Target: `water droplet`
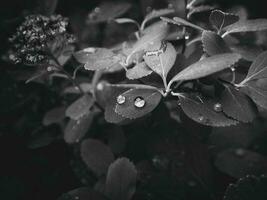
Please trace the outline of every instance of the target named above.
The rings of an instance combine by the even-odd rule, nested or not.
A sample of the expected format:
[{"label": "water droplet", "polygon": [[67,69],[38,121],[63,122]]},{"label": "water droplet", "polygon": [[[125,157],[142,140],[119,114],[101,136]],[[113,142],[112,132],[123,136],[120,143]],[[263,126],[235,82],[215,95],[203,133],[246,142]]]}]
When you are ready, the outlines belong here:
[{"label": "water droplet", "polygon": [[134,102],[134,105],[138,108],[143,108],[144,107],[146,102],[145,101],[142,97],[137,97]]},{"label": "water droplet", "polygon": [[97,13],[101,12],[101,9],[98,7],[97,6],[94,10],[95,13]]},{"label": "water droplet", "polygon": [[53,71],[53,67],[49,66],[48,68],[47,66],[47,71],[49,72]]},{"label": "water droplet", "polygon": [[232,72],[235,72],[236,69],[233,67],[230,68]]},{"label": "water droplet", "polygon": [[95,53],[96,52],[96,48],[90,47],[83,50],[83,51],[87,53]]},{"label": "water droplet", "polygon": [[222,104],[218,103],[214,104],[214,107],[213,108],[215,112],[221,112],[222,110]]},{"label": "water droplet", "polygon": [[126,100],[125,96],[119,95],[117,98],[117,103],[120,105],[124,104]]},{"label": "water droplet", "polygon": [[185,35],[185,39],[187,40],[191,37],[189,35]]},{"label": "water droplet", "polygon": [[199,116],[198,120],[201,122],[203,122],[205,118],[203,117],[205,116],[200,115],[202,116]]},{"label": "water droplet", "polygon": [[245,153],[244,149],[240,148],[238,149],[236,149],[235,154],[240,157],[244,156],[245,154]]}]

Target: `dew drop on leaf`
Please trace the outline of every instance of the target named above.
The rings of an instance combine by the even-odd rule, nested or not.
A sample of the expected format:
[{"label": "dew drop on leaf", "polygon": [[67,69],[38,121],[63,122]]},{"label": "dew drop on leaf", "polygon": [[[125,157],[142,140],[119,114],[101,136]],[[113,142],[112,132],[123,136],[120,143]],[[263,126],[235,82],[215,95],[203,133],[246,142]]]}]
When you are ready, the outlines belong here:
[{"label": "dew drop on leaf", "polygon": [[200,115],[202,116],[199,116],[198,120],[201,122],[203,122],[205,118],[203,117],[205,116]]},{"label": "dew drop on leaf", "polygon": [[185,35],[185,39],[187,40],[191,37],[189,35]]},{"label": "dew drop on leaf", "polygon": [[142,97],[137,97],[134,102],[135,107],[139,108],[143,108],[144,107],[146,102],[145,101]]},{"label": "dew drop on leaf", "polygon": [[83,50],[83,51],[87,53],[95,53],[96,52],[96,48],[90,47],[87,48]]},{"label": "dew drop on leaf", "polygon": [[235,72],[236,69],[233,67],[230,68],[232,72]]},{"label": "dew drop on leaf", "polygon": [[126,100],[125,96],[119,95],[117,98],[117,103],[120,105],[124,104]]},{"label": "dew drop on leaf", "polygon": [[104,88],[104,84],[101,82],[97,84],[96,88],[98,91],[102,91]]},{"label": "dew drop on leaf", "polygon": [[223,104],[218,103],[214,104],[214,107],[213,108],[215,112],[222,112],[222,105]]}]

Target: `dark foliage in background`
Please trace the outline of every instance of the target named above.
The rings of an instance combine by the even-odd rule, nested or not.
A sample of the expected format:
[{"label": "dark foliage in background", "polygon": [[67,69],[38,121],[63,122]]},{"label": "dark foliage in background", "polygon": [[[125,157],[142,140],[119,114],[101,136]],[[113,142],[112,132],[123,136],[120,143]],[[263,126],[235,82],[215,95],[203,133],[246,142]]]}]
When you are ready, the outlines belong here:
[{"label": "dark foliage in background", "polygon": [[267,66],[267,17],[263,1],[189,0],[187,8],[184,0],[130,0],[126,1],[108,0],[103,1],[91,0],[30,0],[20,1],[10,0],[3,3],[0,9],[0,70],[0,159],[0,199],[53,199],[64,200],[68,199],[153,200],[193,200],[197,199],[216,200],[267,200],[267,134],[267,86],[266,82]]}]

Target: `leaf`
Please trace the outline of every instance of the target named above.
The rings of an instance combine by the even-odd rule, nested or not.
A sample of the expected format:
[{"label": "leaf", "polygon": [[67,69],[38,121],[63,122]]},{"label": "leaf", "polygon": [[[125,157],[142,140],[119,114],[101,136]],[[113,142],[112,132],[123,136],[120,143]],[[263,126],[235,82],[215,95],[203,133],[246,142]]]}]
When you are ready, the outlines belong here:
[{"label": "leaf", "polygon": [[240,149],[228,149],[218,154],[215,161],[215,166],[221,171],[233,177],[237,178],[241,178],[249,174],[250,175],[259,175],[265,173],[267,168],[267,162],[266,158],[259,154],[258,153],[243,149],[238,148]]},{"label": "leaf", "polygon": [[206,58],[195,63],[183,70],[174,77],[171,81],[172,82],[183,81],[196,79],[205,77],[228,68],[229,68],[237,62],[238,62],[241,57],[239,54],[233,53],[229,53],[225,54],[221,54]]},{"label": "leaf", "polygon": [[90,70],[102,70],[111,68],[117,65],[121,60],[120,56],[117,55],[112,52],[111,50],[103,48],[98,48],[90,47],[83,50],[79,51],[74,54],[74,56],[78,62],[84,64],[85,69]]},{"label": "leaf", "polygon": [[[63,94],[79,94],[81,93],[79,89],[80,88],[78,88],[75,86],[69,86],[71,87],[66,87],[63,92]],[[79,85],[84,93],[92,93],[93,87],[92,89],[92,84],[90,83],[86,83],[86,82],[84,83],[80,83],[80,85]]]},{"label": "leaf", "polygon": [[196,94],[195,96],[191,95],[192,96],[180,96],[179,98],[179,102],[181,106],[182,109],[187,116],[198,123],[208,126],[221,127],[229,126],[238,124],[236,123],[238,122],[227,117],[220,111],[216,111],[214,108],[215,104],[217,104],[217,103],[211,100],[205,99],[202,97],[198,97]]},{"label": "leaf", "polygon": [[265,51],[257,57],[255,61],[253,62],[243,83],[247,83],[246,82],[258,79],[262,79],[267,78],[267,51]]},{"label": "leaf", "polygon": [[193,28],[200,31],[204,31],[204,29],[203,28],[191,23],[192,22],[189,22],[183,19],[178,17],[173,17],[175,18],[171,19],[165,17],[161,17],[161,20],[165,22],[174,24],[180,26],[192,27]]},{"label": "leaf", "polygon": [[175,10],[170,8],[166,8],[166,9],[153,10],[145,16],[145,17],[142,24],[143,24],[144,27],[145,23],[151,20],[159,17],[162,16],[171,14],[175,12]]},{"label": "leaf", "polygon": [[204,50],[208,55],[213,56],[218,54],[229,53],[232,51],[230,49],[221,37],[217,34],[211,31],[203,31],[202,36],[202,41]]},{"label": "leaf", "polygon": [[156,23],[155,23],[146,28],[143,32],[143,36],[134,44],[130,52],[130,55],[128,59],[135,53],[139,51],[145,50],[149,45],[155,42],[162,41],[167,35],[169,30],[169,26],[165,23],[161,21]]},{"label": "leaf", "polygon": [[262,48],[256,45],[244,45],[241,44],[237,45],[232,45],[231,48],[232,52],[234,52],[239,54],[243,57],[242,58],[248,61],[253,61],[263,52]]},{"label": "leaf", "polygon": [[112,200],[130,200],[134,194],[136,189],[136,186],[137,172],[134,165],[126,158],[119,158],[109,166],[106,181],[105,194]]},{"label": "leaf", "polygon": [[243,86],[240,90],[246,94],[259,106],[263,108],[267,109],[267,91],[266,87],[267,83],[267,79],[264,79],[260,80],[256,80],[248,82],[245,86]]},{"label": "leaf", "polygon": [[107,171],[109,166],[114,160],[114,156],[109,147],[102,143],[101,141],[93,139],[87,139],[82,142],[81,147],[81,156],[83,160],[91,171],[92,171],[99,177],[102,175],[106,174]]},{"label": "leaf", "polygon": [[88,187],[82,187],[70,191],[62,195],[61,196],[58,200],[106,200],[108,199],[98,192],[95,191]]},{"label": "leaf", "polygon": [[267,30],[267,19],[255,19],[253,20],[245,20],[239,21],[235,23],[224,28],[225,33],[223,34],[226,35],[227,35],[231,33],[249,32],[259,31],[266,30]]},{"label": "leaf", "polygon": [[239,17],[237,15],[229,13],[226,13],[219,10],[215,10],[213,11],[212,11],[209,18],[210,22],[214,27],[218,31],[220,31],[225,27],[232,24],[237,22],[238,20],[239,22]]},{"label": "leaf", "polygon": [[94,118],[94,114],[91,112],[88,113],[77,120],[75,120],[71,119],[68,123],[64,131],[64,139],[66,143],[71,144],[78,143],[85,135],[90,127],[92,122]]},{"label": "leaf", "polygon": [[[169,72],[173,66],[176,60],[177,53],[175,49],[171,43],[167,43],[165,47],[159,47],[162,49],[154,49],[155,45],[150,45],[147,49],[147,51],[144,57],[145,62],[152,70],[158,74],[163,78],[166,79],[167,76]],[[150,52],[153,52],[156,51],[156,55],[152,54],[152,55],[147,54]]]},{"label": "leaf", "polygon": [[188,20],[189,19],[195,14],[199,13],[208,12],[214,9],[214,6],[202,5],[201,6],[195,7],[190,10],[187,15]]},{"label": "leaf", "polygon": [[131,6],[132,5],[126,2],[104,2],[102,3],[92,11],[89,13],[87,23],[91,24],[100,23],[106,22],[116,18],[122,15],[128,11],[130,8]]},{"label": "leaf", "polygon": [[70,105],[66,110],[65,114],[68,118],[69,117],[74,120],[78,120],[79,119],[83,116],[89,113],[90,112],[90,108],[93,106],[95,101],[94,101],[93,97],[86,94],[87,95],[84,95]]},{"label": "leaf", "polygon": [[132,68],[128,69],[126,72],[126,77],[131,80],[138,79],[139,79],[146,76],[150,75],[153,71],[147,66],[145,62],[142,62],[137,64]]},{"label": "leaf", "polygon": [[248,97],[239,91],[231,87],[227,86],[222,94],[220,101],[222,105],[223,111],[226,115],[232,118],[245,123],[251,122],[255,119],[256,115],[256,112],[254,106]]},{"label": "leaf", "polygon": [[256,199],[257,200],[263,200],[267,199],[267,189],[266,191],[267,185],[267,177],[263,175],[259,177],[249,175],[241,179],[240,178],[236,184],[230,184],[227,189],[224,196],[223,200],[244,200],[244,198],[250,200]]},{"label": "leaf", "polygon": [[138,24],[135,20],[127,18],[118,18],[113,20],[115,21],[115,22],[119,24],[132,23],[136,24],[137,23]]},{"label": "leaf", "polygon": [[44,117],[42,122],[44,126],[47,126],[55,123],[59,123],[62,122],[65,117],[65,109],[67,109],[63,106],[59,107],[57,107],[50,110],[46,113]]},{"label": "leaf", "polygon": [[119,95],[125,98],[125,102],[121,104],[117,102],[115,110],[116,113],[126,118],[132,119],[139,118],[151,112],[157,107],[160,102],[162,96],[161,95],[158,91],[150,89],[131,89]]}]

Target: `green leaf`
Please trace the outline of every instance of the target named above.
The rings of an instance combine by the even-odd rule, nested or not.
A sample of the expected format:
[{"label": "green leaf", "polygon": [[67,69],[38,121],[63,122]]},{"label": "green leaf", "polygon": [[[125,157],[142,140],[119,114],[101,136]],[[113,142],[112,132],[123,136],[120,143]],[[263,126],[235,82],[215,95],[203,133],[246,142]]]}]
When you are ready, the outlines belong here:
[{"label": "green leaf", "polygon": [[104,2],[101,4],[92,11],[90,12],[88,16],[87,23],[92,24],[106,22],[116,18],[122,15],[128,11],[130,8],[131,6],[132,5],[126,2]]},{"label": "green leaf", "polygon": [[179,105],[180,103],[182,109],[187,116],[198,123],[208,126],[219,127],[223,127],[227,126],[236,125],[238,122],[227,117],[224,114],[221,110],[218,111],[214,109],[214,107],[217,103],[212,100],[208,100],[208,99],[202,97],[198,97],[197,95],[183,95],[179,97]]},{"label": "green leaf", "polygon": [[262,80],[258,80],[250,81],[243,86],[240,90],[246,94],[259,106],[263,108],[267,109],[267,88],[266,90],[267,83],[267,79],[260,79]]},{"label": "green leaf", "polygon": [[256,116],[256,112],[254,106],[251,101],[247,96],[233,88],[229,86],[230,87],[227,86],[222,94],[220,101],[222,105],[223,111],[226,115],[232,118],[245,123],[252,122]]},{"label": "green leaf", "polygon": [[233,53],[229,53],[225,54],[221,54],[206,58],[195,63],[191,65],[176,75],[171,81],[171,83],[174,82],[180,81],[191,80],[205,77],[215,73],[231,67],[232,66],[237,62],[238,62],[241,57],[239,54]]},{"label": "green leaf", "polygon": [[243,84],[249,81],[255,80],[258,79],[263,79],[267,78],[267,51],[265,51],[256,58],[256,59],[252,64],[244,81],[242,82]]},{"label": "green leaf", "polygon": [[235,23],[224,28],[225,34],[224,32],[224,36],[229,34],[232,33],[248,32],[252,32],[257,31],[267,30],[267,19],[255,19],[253,20],[245,20],[239,21]]},{"label": "green leaf", "polygon": [[115,110],[116,113],[126,118],[132,119],[139,118],[151,112],[157,107],[160,102],[162,96],[157,90],[149,89],[131,89],[119,95],[126,99],[125,100],[124,103],[119,103],[117,102]]},{"label": "green leaf", "polygon": [[158,42],[163,40],[167,35],[169,31],[169,26],[165,23],[161,21],[156,23],[155,23],[146,28],[143,32],[143,36],[134,44],[130,51],[128,58],[128,61],[134,54],[135,53],[144,50],[151,44],[155,43],[153,42]]},{"label": "green leaf", "polygon": [[86,164],[90,170],[91,170],[99,177],[102,175],[106,174],[109,166],[114,160],[114,156],[109,147],[105,145],[105,144],[98,140],[92,139],[87,139],[82,142],[81,147],[81,156],[83,160]]},{"label": "green leaf", "polygon": [[68,123],[64,131],[64,139],[66,143],[71,144],[78,143],[84,137],[91,125],[94,118],[94,113],[90,112],[77,120],[75,120],[71,119]]},{"label": "green leaf", "polygon": [[153,10],[148,14],[145,17],[141,27],[143,27],[140,29],[143,29],[146,23],[151,20],[157,18],[161,16],[168,15],[174,13],[175,10],[174,9],[166,8],[167,9]]},{"label": "green leaf", "polygon": [[55,123],[59,123],[62,122],[65,117],[65,112],[66,108],[63,106],[59,107],[57,107],[50,110],[46,113],[44,117],[42,122],[44,126],[47,126]]},{"label": "green leaf", "polygon": [[252,175],[260,175],[266,172],[267,161],[266,158],[259,154],[258,153],[243,149],[237,148],[239,149],[228,149],[219,153],[216,158],[215,162],[215,166],[221,171],[233,177],[237,178],[241,178],[249,174]]},{"label": "green leaf", "polygon": [[139,79],[146,76],[150,75],[153,71],[147,66],[145,62],[142,62],[137,64],[132,68],[128,69],[126,73],[126,77],[131,80],[138,79]]},{"label": "green leaf", "polygon": [[238,20],[239,22],[239,17],[237,15],[229,13],[226,13],[219,10],[216,10],[212,11],[209,18],[210,22],[215,29],[220,32],[223,28],[227,26],[237,22]]},{"label": "green leaf", "polygon": [[89,113],[90,112],[90,108],[93,106],[95,101],[94,101],[93,97],[86,94],[78,99],[74,102],[67,108],[65,113],[67,117],[70,117],[72,119],[77,120],[83,116]]},{"label": "green leaf", "polygon": [[132,163],[126,158],[119,158],[109,166],[107,175],[106,180],[105,194],[108,197],[112,200],[130,200],[134,194],[136,189],[136,186],[137,172],[133,163]]},{"label": "green leaf", "polygon": [[203,31],[202,36],[202,41],[204,50],[208,55],[213,56],[218,54],[229,53],[232,51],[230,49],[221,37],[217,34],[211,31]]},{"label": "green leaf", "polygon": [[244,200],[244,196],[246,200],[254,200],[252,199],[259,200],[263,200],[267,199],[267,189],[266,191],[267,185],[267,177],[262,175],[263,176],[258,177],[251,175],[246,176],[246,177],[239,179],[237,183],[235,184],[230,184],[227,189],[224,196],[223,200]]},{"label": "green leaf", "polygon": [[[163,47],[163,48],[156,44],[152,45],[150,45],[147,49],[147,51],[144,57],[145,62],[152,70],[158,74],[164,79],[166,80],[166,78],[169,72],[173,66],[176,60],[177,53],[175,49],[171,43],[167,43],[165,47]],[[156,54],[153,53],[155,52]]]},{"label": "green leaf", "polygon": [[90,70],[102,70],[111,68],[115,66],[121,61],[121,57],[118,55],[114,54],[111,50],[103,48],[98,48],[90,47],[83,50],[79,51],[74,54],[74,56],[78,62],[84,64],[85,69]]}]

